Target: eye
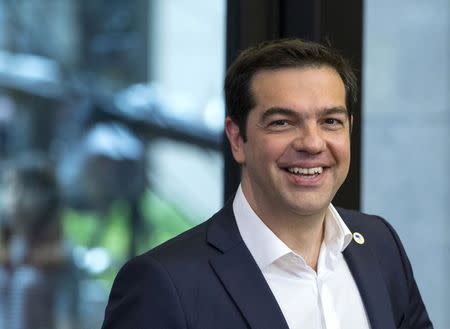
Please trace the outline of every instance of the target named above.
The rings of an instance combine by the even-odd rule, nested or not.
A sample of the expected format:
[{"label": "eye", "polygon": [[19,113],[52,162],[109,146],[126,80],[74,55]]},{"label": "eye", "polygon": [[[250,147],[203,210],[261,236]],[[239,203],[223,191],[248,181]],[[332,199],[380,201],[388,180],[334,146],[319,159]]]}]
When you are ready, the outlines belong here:
[{"label": "eye", "polygon": [[266,125],[265,129],[270,132],[282,132],[288,130],[294,126],[294,124],[291,120],[287,119],[277,119],[269,121]]},{"label": "eye", "polygon": [[324,121],[325,124],[331,126],[336,126],[343,125],[343,121],[339,119],[335,118],[326,118]]},{"label": "eye", "polygon": [[271,131],[277,132],[282,131],[289,130],[293,125],[292,121],[285,119],[277,119],[279,120],[274,120],[269,122],[267,126],[267,129]]},{"label": "eye", "polygon": [[271,126],[276,126],[280,127],[287,126],[289,124],[288,120],[281,119],[283,120],[277,120],[273,121],[268,125]]}]

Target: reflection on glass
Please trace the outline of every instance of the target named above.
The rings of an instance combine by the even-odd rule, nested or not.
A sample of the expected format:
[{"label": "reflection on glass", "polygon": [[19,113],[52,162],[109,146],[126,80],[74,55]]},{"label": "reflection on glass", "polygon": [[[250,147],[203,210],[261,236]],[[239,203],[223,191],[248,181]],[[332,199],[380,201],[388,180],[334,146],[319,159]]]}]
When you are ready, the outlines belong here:
[{"label": "reflection on glass", "polygon": [[[0,1],[0,203],[2,211],[0,215],[0,329],[63,329],[100,328],[108,292],[119,267],[129,258],[162,242],[208,218],[222,203],[222,172],[221,138],[224,109],[222,95],[225,48],[225,1],[73,1]],[[35,169],[43,161],[58,191],[47,194],[53,187],[42,187],[43,177],[22,178],[18,162]],[[25,155],[39,154],[44,161]]]},{"label": "reflection on glass", "polygon": [[[76,322],[76,281],[72,267],[70,252],[64,245],[61,216],[61,204],[57,181],[55,176],[51,169],[39,163],[40,159],[32,157],[23,163],[16,163],[4,173],[3,207],[2,218],[0,225],[1,234],[0,245],[0,328],[67,328],[64,324]],[[59,304],[61,297],[66,297],[63,302]]]}]

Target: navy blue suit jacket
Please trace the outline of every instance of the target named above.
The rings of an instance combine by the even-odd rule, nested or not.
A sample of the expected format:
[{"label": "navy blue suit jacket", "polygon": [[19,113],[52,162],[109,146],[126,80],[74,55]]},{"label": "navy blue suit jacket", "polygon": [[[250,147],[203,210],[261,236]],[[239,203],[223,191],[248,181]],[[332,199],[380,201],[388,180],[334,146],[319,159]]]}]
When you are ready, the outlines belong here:
[{"label": "navy blue suit jacket", "polygon": [[[105,315],[103,329],[256,329],[289,329],[273,294],[239,233],[232,210],[232,205],[229,201],[226,206],[209,220],[148,252],[129,261],[119,272],[113,285]],[[352,232],[361,232],[365,238],[365,243],[361,245],[352,241],[343,253],[361,294],[372,329],[428,329],[432,327],[414,279],[409,261],[397,235],[389,224],[383,219],[353,211],[338,209],[342,218]]]}]

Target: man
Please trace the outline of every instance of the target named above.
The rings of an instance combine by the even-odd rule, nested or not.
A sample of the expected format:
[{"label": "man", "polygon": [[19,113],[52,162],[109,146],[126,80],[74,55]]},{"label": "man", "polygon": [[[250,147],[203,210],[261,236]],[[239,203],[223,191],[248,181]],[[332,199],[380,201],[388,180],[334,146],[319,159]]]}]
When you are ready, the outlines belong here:
[{"label": "man", "polygon": [[134,328],[200,328],[305,329],[326,328],[359,329],[432,328],[414,279],[410,265],[399,239],[390,225],[381,218],[332,207],[331,201],[348,174],[350,158],[351,106],[356,98],[356,80],[348,63],[333,50],[314,43],[297,40],[280,40],[265,43],[242,52],[228,70],[225,85],[227,112],[225,128],[235,160],[242,166],[241,184],[234,198],[221,210],[206,222],[126,264],[116,278],[106,311],[103,329]]}]

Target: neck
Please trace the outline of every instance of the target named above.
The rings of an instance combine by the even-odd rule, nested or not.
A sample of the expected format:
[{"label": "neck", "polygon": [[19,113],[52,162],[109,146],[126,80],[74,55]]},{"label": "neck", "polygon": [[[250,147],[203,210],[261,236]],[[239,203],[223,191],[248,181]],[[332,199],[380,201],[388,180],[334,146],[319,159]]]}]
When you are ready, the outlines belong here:
[{"label": "neck", "polygon": [[285,209],[269,209],[264,206],[265,202],[259,202],[255,199],[253,194],[242,185],[243,192],[249,204],[253,210],[269,229],[293,251],[303,257],[306,263],[315,270],[317,270],[317,264],[324,233],[324,222],[326,213],[326,209],[318,213],[310,214],[301,214]]}]

